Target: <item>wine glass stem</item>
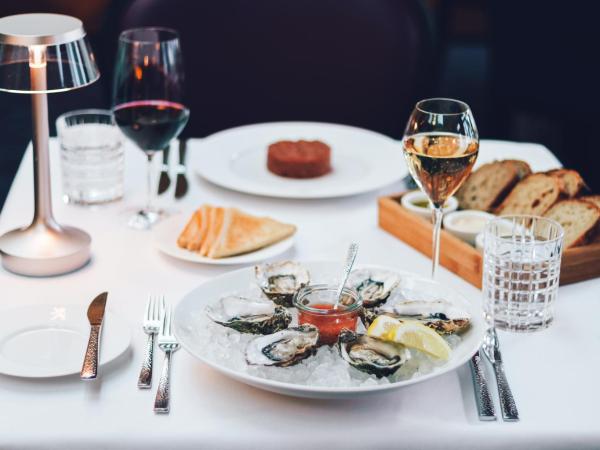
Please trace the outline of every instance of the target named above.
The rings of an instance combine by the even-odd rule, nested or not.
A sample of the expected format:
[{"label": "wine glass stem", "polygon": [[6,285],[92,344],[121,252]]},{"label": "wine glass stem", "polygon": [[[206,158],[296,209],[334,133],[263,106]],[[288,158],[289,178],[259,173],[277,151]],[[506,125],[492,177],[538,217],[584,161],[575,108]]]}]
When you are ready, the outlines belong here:
[{"label": "wine glass stem", "polygon": [[146,212],[150,213],[154,211],[154,202],[155,198],[153,160],[155,152],[146,152],[148,161],[147,168],[147,193]]},{"label": "wine glass stem", "polygon": [[443,216],[443,209],[435,206],[432,210],[433,231],[432,250],[432,279],[435,279],[437,270],[439,263],[440,234]]}]

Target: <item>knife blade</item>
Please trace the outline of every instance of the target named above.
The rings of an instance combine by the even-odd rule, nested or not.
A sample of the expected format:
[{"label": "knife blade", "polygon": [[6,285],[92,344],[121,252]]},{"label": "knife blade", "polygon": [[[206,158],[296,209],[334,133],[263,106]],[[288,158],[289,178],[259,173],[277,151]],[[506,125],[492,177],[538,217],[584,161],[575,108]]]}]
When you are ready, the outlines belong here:
[{"label": "knife blade", "polygon": [[161,194],[168,190],[170,185],[169,168],[169,154],[170,146],[168,146],[163,149],[163,157],[160,175],[159,180],[158,190],[158,194]]},{"label": "knife blade", "polygon": [[185,160],[187,145],[187,139],[181,139],[179,142],[179,163],[177,169],[176,183],[175,190],[175,198],[178,199],[182,198],[187,193],[188,189],[188,181],[186,175],[186,171]]},{"label": "knife blade", "polygon": [[100,333],[103,320],[108,293],[104,292],[96,297],[90,304],[88,308],[87,315],[91,328],[88,343],[80,376],[82,380],[89,380],[97,378],[98,359],[100,340]]}]

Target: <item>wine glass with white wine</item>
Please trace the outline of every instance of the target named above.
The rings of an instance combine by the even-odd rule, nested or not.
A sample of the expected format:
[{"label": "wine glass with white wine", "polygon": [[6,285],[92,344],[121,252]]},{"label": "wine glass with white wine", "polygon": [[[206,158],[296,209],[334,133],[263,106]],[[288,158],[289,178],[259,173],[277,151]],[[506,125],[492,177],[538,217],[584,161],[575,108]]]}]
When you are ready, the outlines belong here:
[{"label": "wine glass with white wine", "polygon": [[428,197],[432,205],[433,233],[432,266],[432,278],[434,278],[439,261],[440,232],[443,215],[443,207],[446,200],[456,192],[469,175],[478,155],[479,143],[478,133],[472,113],[468,105],[461,101],[444,98],[434,98],[418,101],[409,119],[404,133],[403,142],[404,155],[411,175],[420,188]]}]

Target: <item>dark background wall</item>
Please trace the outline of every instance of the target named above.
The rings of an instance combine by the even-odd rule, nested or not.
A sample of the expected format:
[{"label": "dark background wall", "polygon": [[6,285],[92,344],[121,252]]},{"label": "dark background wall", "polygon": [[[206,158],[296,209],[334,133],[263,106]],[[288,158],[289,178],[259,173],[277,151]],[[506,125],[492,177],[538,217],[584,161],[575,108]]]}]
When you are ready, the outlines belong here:
[{"label": "dark background wall", "polygon": [[[276,0],[217,0],[209,1],[153,0],[22,0],[0,5],[0,16],[24,12],[57,12],[79,16],[85,23],[103,75],[98,83],[78,91],[50,96],[51,132],[55,118],[64,111],[87,107],[109,107],[113,57],[119,30],[132,25],[166,25],[181,29],[193,118],[186,132],[197,137],[231,126],[267,120],[332,120],[371,128],[400,138],[412,102],[419,97],[444,96],[460,98],[472,106],[482,137],[545,143],[567,166],[580,170],[594,191],[600,192],[600,179],[595,174],[600,158],[595,142],[600,73],[595,59],[600,38],[593,1],[552,2],[504,0],[295,0],[289,3]],[[29,96],[0,93],[2,108],[0,124],[0,200],[2,204],[31,134]]]}]

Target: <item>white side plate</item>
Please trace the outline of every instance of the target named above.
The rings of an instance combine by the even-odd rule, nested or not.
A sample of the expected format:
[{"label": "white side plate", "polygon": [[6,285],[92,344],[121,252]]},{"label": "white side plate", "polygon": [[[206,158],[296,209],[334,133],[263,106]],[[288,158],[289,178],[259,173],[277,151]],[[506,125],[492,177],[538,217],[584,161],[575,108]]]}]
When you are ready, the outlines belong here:
[{"label": "white side plate", "polygon": [[259,262],[278,255],[286,251],[292,247],[294,243],[294,236],[256,251],[241,255],[218,259],[205,257],[197,253],[181,248],[177,245],[177,239],[192,214],[188,214],[179,214],[168,218],[158,223],[154,228],[154,237],[156,247],[165,254],[178,259],[192,262],[213,265],[225,265],[248,264]]},{"label": "white side plate", "polygon": [[[62,376],[80,373],[88,340],[90,327],[87,317],[87,306],[73,305],[41,305],[9,309],[0,311],[0,373],[20,377],[41,378]],[[99,360],[101,367],[121,355],[129,347],[131,338],[129,327],[118,317],[107,310],[102,325]]]}]

